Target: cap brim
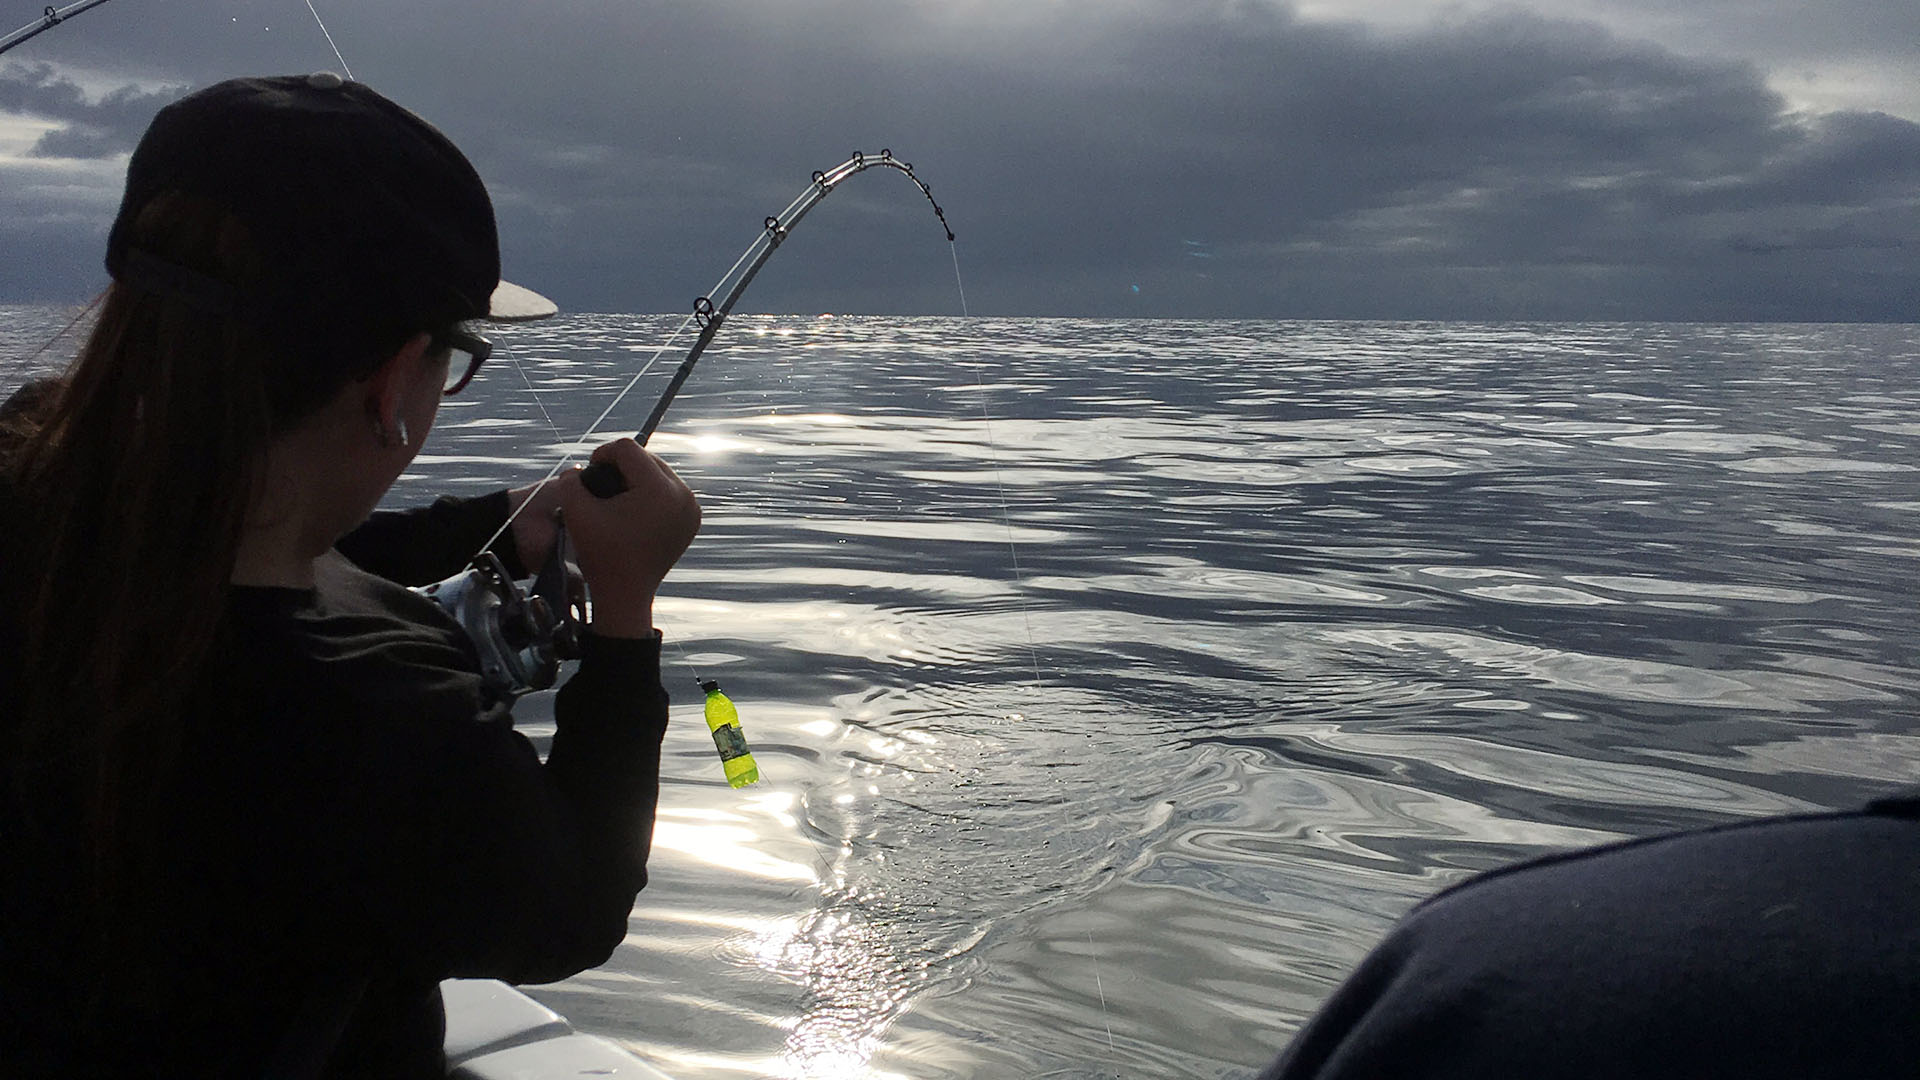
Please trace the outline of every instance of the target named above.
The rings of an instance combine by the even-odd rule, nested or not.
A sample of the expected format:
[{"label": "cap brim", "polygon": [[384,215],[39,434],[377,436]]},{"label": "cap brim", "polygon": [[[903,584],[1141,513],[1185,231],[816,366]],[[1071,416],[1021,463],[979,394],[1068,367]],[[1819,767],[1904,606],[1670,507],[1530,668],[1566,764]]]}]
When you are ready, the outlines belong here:
[{"label": "cap brim", "polygon": [[505,322],[531,321],[550,317],[558,313],[557,305],[545,297],[525,288],[501,279],[491,296],[488,313],[485,317],[488,321]]}]

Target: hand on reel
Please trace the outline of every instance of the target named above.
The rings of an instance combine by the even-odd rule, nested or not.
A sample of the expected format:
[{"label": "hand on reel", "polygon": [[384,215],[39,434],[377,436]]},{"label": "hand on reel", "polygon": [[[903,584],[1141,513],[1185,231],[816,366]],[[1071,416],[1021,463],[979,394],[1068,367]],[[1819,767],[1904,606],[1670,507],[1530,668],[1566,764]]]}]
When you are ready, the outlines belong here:
[{"label": "hand on reel", "polygon": [[497,554],[482,552],[460,573],[417,591],[441,606],[463,629],[476,647],[484,689],[498,700],[510,702],[526,694],[551,688],[556,682],[560,662],[580,657],[580,630],[590,619],[590,601],[586,581],[578,566],[564,521],[558,521],[549,558],[538,574],[525,587],[510,576]]}]

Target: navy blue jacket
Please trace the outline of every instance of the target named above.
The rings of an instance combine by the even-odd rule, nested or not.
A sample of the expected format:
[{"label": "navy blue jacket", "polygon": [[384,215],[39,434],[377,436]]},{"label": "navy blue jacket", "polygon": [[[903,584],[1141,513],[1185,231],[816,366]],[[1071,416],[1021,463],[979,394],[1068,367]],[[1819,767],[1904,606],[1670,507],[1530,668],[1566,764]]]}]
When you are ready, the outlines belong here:
[{"label": "navy blue jacket", "polygon": [[1920,1076],[1920,791],[1851,812],[1775,818],[1624,843],[1521,864],[1476,878],[1419,904],[1336,993],[1260,1080],[1721,1077],[1743,1080],[1822,1080]]}]

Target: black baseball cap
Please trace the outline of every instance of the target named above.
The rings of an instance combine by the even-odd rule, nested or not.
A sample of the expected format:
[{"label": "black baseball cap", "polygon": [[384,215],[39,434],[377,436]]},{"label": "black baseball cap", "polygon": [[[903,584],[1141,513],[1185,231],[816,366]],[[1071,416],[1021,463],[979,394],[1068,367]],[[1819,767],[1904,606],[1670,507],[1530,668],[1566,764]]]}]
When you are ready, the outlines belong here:
[{"label": "black baseball cap", "polygon": [[[487,191],[467,158],[436,128],[363,84],[324,74],[232,79],[192,93],[160,110],[130,158],[124,199],[109,235],[106,266],[117,282],[171,296],[202,308],[234,315],[318,346],[337,341],[351,324],[427,314],[437,319],[518,321],[552,316],[557,306],[533,291],[500,280],[497,228]],[[265,267],[258,281],[221,281],[136,246],[134,221],[153,200],[173,192],[210,202],[236,217]]]}]

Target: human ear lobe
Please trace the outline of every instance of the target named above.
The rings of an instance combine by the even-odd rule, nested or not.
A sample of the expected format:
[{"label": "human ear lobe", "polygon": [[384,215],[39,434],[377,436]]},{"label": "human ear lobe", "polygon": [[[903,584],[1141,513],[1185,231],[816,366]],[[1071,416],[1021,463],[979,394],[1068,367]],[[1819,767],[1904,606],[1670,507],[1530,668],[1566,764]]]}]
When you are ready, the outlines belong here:
[{"label": "human ear lobe", "polygon": [[431,335],[421,333],[412,337],[376,368],[362,383],[367,412],[375,434],[385,446],[397,441],[401,446],[408,445],[404,419],[409,393],[417,392],[414,386],[419,368],[432,344]]}]

